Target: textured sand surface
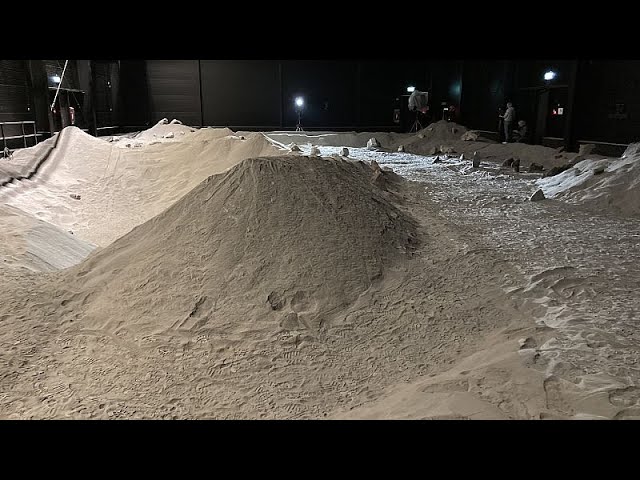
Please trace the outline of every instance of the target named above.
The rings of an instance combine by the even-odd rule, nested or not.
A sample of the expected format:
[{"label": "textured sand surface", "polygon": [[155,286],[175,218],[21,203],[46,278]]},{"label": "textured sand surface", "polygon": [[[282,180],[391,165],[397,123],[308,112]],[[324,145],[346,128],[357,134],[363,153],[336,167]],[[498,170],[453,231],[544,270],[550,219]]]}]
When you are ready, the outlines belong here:
[{"label": "textured sand surface", "polygon": [[539,180],[538,184],[547,196],[571,202],[598,211],[629,216],[640,216],[640,143],[635,143],[628,147],[621,158],[604,158],[597,156],[592,156],[578,163],[573,167],[555,176]]},{"label": "textured sand surface", "polygon": [[81,240],[75,236],[53,225],[37,219],[18,209],[4,205],[0,207],[0,268],[27,269],[31,271],[52,271],[70,267],[78,263],[88,256],[95,246]]},{"label": "textured sand surface", "polygon": [[[496,154],[484,156],[480,169],[453,154],[437,163],[414,152],[456,141],[450,124],[406,136],[375,134],[311,136],[272,134],[277,142],[304,146],[300,154],[287,154],[263,136],[220,129],[196,129],[162,122],[146,132],[108,142],[66,128],[55,151],[31,180],[14,182],[0,190],[5,243],[0,290],[0,418],[467,418],[471,419],[640,418],[640,391],[637,271],[640,248],[635,221],[587,202],[566,203],[560,188],[557,199],[528,202],[541,175],[506,171],[498,165],[517,148],[538,163],[561,161],[540,147],[473,142]],[[633,162],[627,161],[616,181],[633,180]],[[371,135],[382,141],[379,151],[363,149]],[[349,159],[337,155],[342,146],[350,146]],[[309,155],[311,145],[319,145],[322,157]],[[407,153],[391,151],[399,142],[407,145]],[[89,254],[91,238],[103,247]],[[582,191],[598,188],[584,181]]]}]

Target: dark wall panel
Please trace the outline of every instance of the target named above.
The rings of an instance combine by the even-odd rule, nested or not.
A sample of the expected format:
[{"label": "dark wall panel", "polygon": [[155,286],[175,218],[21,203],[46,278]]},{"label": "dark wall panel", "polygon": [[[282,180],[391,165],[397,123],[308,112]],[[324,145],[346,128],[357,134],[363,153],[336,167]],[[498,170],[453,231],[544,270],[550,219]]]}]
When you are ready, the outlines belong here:
[{"label": "dark wall panel", "polygon": [[51,132],[51,113],[49,109],[49,93],[47,87],[47,75],[43,60],[28,60],[28,67],[29,81],[31,92],[31,98],[33,105],[31,109],[34,113],[36,123],[38,132]]},{"label": "dark wall panel", "polygon": [[412,86],[421,91],[430,91],[430,73],[426,62],[418,61],[360,61],[358,65],[358,89],[357,108],[359,121],[358,126],[365,129],[369,129],[378,127],[396,129],[397,125],[393,123],[393,110],[400,107],[404,112],[408,98],[407,86]]},{"label": "dark wall panel", "polygon": [[97,128],[108,127],[120,125],[119,105],[118,98],[119,94],[120,70],[118,61],[93,61],[93,73],[95,81],[94,86],[94,92]]},{"label": "dark wall panel", "polygon": [[461,120],[468,128],[484,130],[495,131],[498,125],[498,109],[505,103],[506,62],[488,61],[464,61],[461,108]]},{"label": "dark wall panel", "polygon": [[302,96],[305,100],[302,122],[303,126],[312,128],[353,127],[356,122],[356,77],[357,67],[356,62],[342,61],[283,61],[282,65],[283,79],[283,106],[284,128],[296,127],[297,115],[294,101],[297,96]]},{"label": "dark wall panel", "polygon": [[28,66],[26,61],[22,60],[0,60],[0,122],[34,120],[34,115],[31,103],[30,89],[28,77]]},{"label": "dark wall panel", "polygon": [[146,63],[151,122],[153,123],[163,118],[170,120],[175,118],[188,125],[201,125],[201,119],[199,73],[198,60],[150,60]]},{"label": "dark wall panel", "polygon": [[577,95],[576,100],[579,104],[580,113],[576,118],[576,133],[579,140],[609,141],[616,143],[627,143],[640,141],[640,60],[628,61],[588,61],[584,63],[580,71],[581,75],[577,80]]},{"label": "dark wall panel", "polygon": [[147,69],[146,62],[142,60],[121,60],[119,71],[119,91],[118,104],[120,111],[120,125],[127,127],[144,127],[149,125],[151,117],[149,91],[147,79]]},{"label": "dark wall panel", "polygon": [[272,128],[279,128],[281,104],[279,62],[275,61],[263,61],[201,60],[203,117],[205,125]]},{"label": "dark wall panel", "polygon": [[76,62],[79,85],[80,89],[86,92],[82,97],[82,99],[78,98],[78,100],[82,102],[76,110],[76,125],[83,129],[87,129],[92,135],[94,125],[92,124],[93,120],[91,112],[92,104],[91,92],[92,86],[91,72],[92,62],[91,60],[77,60]]},{"label": "dark wall panel", "polygon": [[454,118],[456,122],[461,121],[458,115],[466,115],[461,110],[462,80],[463,66],[461,61],[453,60],[448,61],[440,61],[431,63],[432,79],[431,85],[433,94],[430,103],[432,110],[433,120],[438,120],[442,119],[442,102],[446,102],[447,105],[452,105],[458,110]]}]

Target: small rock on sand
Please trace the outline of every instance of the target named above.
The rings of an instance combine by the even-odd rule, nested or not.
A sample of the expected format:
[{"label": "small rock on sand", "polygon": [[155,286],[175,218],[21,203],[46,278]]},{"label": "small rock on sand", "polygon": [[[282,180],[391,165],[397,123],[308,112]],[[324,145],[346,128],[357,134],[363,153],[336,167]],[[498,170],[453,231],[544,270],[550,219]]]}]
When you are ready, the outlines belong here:
[{"label": "small rock on sand", "polygon": [[346,157],[350,156],[349,155],[349,151],[348,148],[344,147],[343,147],[340,152],[340,155]]},{"label": "small rock on sand", "polygon": [[473,131],[467,131],[461,136],[461,140],[464,141],[477,141],[478,137],[479,136],[477,132]]},{"label": "small rock on sand", "polygon": [[540,189],[539,189],[530,197],[530,201],[540,201],[545,199],[546,198],[542,190]]},{"label": "small rock on sand", "polygon": [[533,338],[529,337],[527,337],[519,340],[520,349],[525,349],[534,348],[537,346],[536,342]]},{"label": "small rock on sand", "polygon": [[378,140],[374,137],[373,137],[369,139],[367,143],[367,149],[372,150],[380,147],[380,144]]},{"label": "small rock on sand", "polygon": [[290,313],[285,314],[282,319],[280,323],[281,328],[289,330],[296,330],[300,328],[300,324],[297,313],[293,312],[288,312]]},{"label": "small rock on sand", "polygon": [[446,146],[444,145],[440,147],[440,152],[443,153],[449,154],[451,153],[455,153],[455,149],[451,146]]},{"label": "small rock on sand", "polygon": [[480,158],[477,153],[477,151],[474,151],[472,159],[472,165],[474,168],[478,168],[479,167],[481,162]]}]

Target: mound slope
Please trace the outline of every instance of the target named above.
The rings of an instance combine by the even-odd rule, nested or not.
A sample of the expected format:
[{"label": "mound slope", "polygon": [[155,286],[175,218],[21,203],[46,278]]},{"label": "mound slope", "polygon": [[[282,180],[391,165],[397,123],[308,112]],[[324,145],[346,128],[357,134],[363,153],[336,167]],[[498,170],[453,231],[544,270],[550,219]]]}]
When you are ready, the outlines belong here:
[{"label": "mound slope", "polygon": [[548,197],[561,198],[602,211],[610,211],[619,214],[633,216],[640,215],[640,195],[638,187],[640,186],[640,143],[630,144],[620,159],[589,159],[581,161],[571,168],[553,177],[540,179],[538,183]]},{"label": "mound slope", "polygon": [[415,244],[415,224],[395,207],[372,182],[372,171],[366,164],[314,157],[284,157],[248,158],[224,174],[209,177],[170,208],[65,273],[58,296],[71,295],[69,308],[92,328],[143,330],[157,333],[171,329],[203,329],[215,327],[217,334],[243,333],[243,338],[260,329],[274,330],[274,322],[287,329],[317,328],[343,307],[352,302],[382,276],[385,267]]}]

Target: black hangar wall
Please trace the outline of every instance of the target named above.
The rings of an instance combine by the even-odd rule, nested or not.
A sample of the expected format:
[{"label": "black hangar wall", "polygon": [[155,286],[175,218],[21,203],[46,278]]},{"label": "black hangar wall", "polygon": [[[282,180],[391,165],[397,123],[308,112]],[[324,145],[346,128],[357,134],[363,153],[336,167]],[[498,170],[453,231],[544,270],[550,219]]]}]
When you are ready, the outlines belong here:
[{"label": "black hangar wall", "polygon": [[148,89],[149,107],[151,124],[163,118],[170,120],[176,118],[189,125],[201,125],[201,113],[199,60],[146,60],[146,74]]}]

